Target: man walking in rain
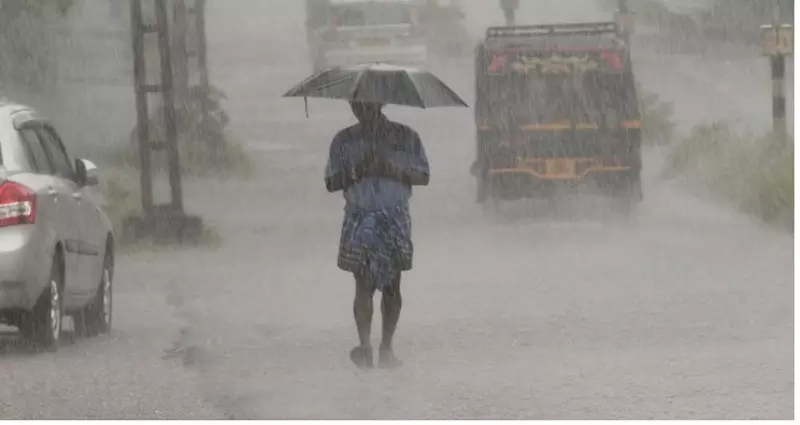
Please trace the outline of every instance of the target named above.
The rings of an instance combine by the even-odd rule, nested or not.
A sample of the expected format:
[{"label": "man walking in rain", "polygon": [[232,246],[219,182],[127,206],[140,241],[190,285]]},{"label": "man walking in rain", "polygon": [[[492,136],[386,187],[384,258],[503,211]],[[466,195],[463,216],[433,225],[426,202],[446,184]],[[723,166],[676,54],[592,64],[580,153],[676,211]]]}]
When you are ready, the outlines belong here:
[{"label": "man walking in rain", "polygon": [[423,186],[429,184],[429,166],[419,135],[407,126],[390,121],[382,112],[383,104],[351,102],[351,108],[359,123],[339,132],[332,141],[325,177],[326,188],[330,192],[343,191],[346,204],[338,258],[338,267],[355,275],[355,299],[353,308],[360,344],[351,351],[350,358],[360,368],[373,368],[373,351],[371,342],[374,291],[382,292],[381,308],[383,323],[378,365],[383,368],[398,367],[400,363],[393,351],[392,342],[402,306],[400,284],[402,272],[412,268],[413,249],[409,203],[413,186]]}]

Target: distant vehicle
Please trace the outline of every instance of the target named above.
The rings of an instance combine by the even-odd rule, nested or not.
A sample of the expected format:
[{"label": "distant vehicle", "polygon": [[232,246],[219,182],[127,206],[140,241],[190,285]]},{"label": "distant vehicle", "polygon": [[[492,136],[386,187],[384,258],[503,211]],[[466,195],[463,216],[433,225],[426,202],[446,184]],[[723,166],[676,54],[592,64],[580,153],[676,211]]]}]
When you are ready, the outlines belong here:
[{"label": "distant vehicle", "polygon": [[111,223],[99,202],[97,167],[86,159],[71,160],[60,137],[51,124],[31,108],[0,99],[0,322],[19,328],[22,334],[44,349],[58,349],[64,315],[72,315],[78,335],[93,336],[109,332],[112,319],[112,285],[114,261],[114,234]]},{"label": "distant vehicle", "polygon": [[588,183],[598,186],[619,201],[618,205],[627,212],[642,199],[640,175],[642,166],[641,145],[641,120],[629,50],[614,22],[544,25],[488,28],[486,38],[476,50],[476,104],[477,156],[472,171],[477,180],[477,201],[482,204],[489,200],[495,201],[542,197],[552,200],[561,189]]},{"label": "distant vehicle", "polygon": [[378,61],[392,62],[401,65],[424,65],[429,57],[423,30],[418,18],[419,1],[404,0],[307,0],[307,38],[311,60],[314,70],[318,71],[327,67],[347,65]]},{"label": "distant vehicle", "polygon": [[460,1],[450,0],[426,0],[424,4],[420,3],[420,22],[423,28],[430,57],[449,59],[458,59],[471,57],[474,41],[467,30],[464,20],[465,14]]}]

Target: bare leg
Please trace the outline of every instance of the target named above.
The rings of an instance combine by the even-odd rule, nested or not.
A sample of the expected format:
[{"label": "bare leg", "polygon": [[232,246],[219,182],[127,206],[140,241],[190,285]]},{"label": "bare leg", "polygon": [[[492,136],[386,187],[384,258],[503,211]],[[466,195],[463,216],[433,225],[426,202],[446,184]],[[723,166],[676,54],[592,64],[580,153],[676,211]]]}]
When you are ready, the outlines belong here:
[{"label": "bare leg", "polygon": [[374,291],[366,278],[362,277],[356,276],[356,292],[354,302],[353,309],[360,345],[351,351],[351,359],[358,367],[365,368],[369,368],[373,366],[372,361],[371,336],[371,326],[373,315],[373,301]]},{"label": "bare leg", "polygon": [[391,286],[383,291],[381,306],[382,316],[382,341],[380,347],[380,356],[379,361],[381,367],[386,367],[390,368],[399,366],[399,362],[393,353],[392,343],[402,307],[402,297],[400,287],[400,273],[398,272],[395,277]]}]

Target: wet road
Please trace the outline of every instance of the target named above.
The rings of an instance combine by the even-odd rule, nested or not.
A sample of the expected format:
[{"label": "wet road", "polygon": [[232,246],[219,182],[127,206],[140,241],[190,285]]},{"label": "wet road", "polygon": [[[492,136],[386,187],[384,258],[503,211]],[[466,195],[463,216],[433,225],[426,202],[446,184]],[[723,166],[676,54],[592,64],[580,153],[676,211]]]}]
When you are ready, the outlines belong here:
[{"label": "wet road", "polygon": [[[356,341],[351,313],[352,279],[334,266],[343,199],[326,193],[320,179],[330,136],[352,121],[344,104],[311,100],[311,120],[304,119],[302,101],[274,98],[307,71],[297,65],[256,64],[216,68],[215,80],[227,93],[236,133],[251,151],[260,171],[250,182],[193,181],[186,186],[187,208],[201,215],[224,236],[224,245],[216,250],[146,253],[122,259],[118,267],[115,333],[110,337],[68,346],[57,354],[34,355],[10,348],[0,358],[0,376],[6,384],[0,391],[0,416],[8,418],[317,418],[766,419],[793,417],[793,326],[792,237],[695,198],[658,179],[658,154],[649,151],[645,201],[638,213],[627,221],[608,213],[602,198],[576,202],[554,217],[535,205],[514,205],[497,216],[485,216],[473,202],[473,183],[468,174],[474,140],[471,110],[417,111],[391,107],[387,115],[419,130],[433,166],[433,186],[416,190],[412,208],[417,255],[415,269],[404,278],[404,309],[395,343],[405,367],[395,371],[357,372],[346,355]],[[470,79],[445,71],[444,77],[469,99]],[[177,354],[163,358],[174,345]]]}]

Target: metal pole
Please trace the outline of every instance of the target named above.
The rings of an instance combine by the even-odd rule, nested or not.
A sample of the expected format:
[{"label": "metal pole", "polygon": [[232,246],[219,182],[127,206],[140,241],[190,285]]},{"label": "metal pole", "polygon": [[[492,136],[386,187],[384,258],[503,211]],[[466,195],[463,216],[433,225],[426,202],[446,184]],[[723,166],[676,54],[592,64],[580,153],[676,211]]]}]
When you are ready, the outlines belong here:
[{"label": "metal pole", "polygon": [[[175,98],[177,104],[182,106],[178,108],[179,115],[183,115],[189,87],[189,60],[187,50],[187,40],[188,26],[187,11],[185,0],[172,0],[173,8],[173,26],[170,32],[170,38],[172,42],[172,52]],[[180,117],[179,122],[183,122],[183,117]]]},{"label": "metal pole", "polygon": [[512,9],[507,9],[503,12],[505,13],[506,24],[507,26],[511,26],[515,25],[515,11]]},{"label": "metal pole", "polygon": [[504,13],[506,21],[506,26],[511,26],[515,25],[515,12],[519,5],[519,0],[500,0],[500,5]]},{"label": "metal pole", "polygon": [[169,163],[168,168],[171,191],[172,205],[174,212],[183,213],[183,201],[181,179],[180,161],[178,147],[178,135],[176,122],[175,95],[171,53],[171,49],[169,25],[169,18],[166,4],[166,0],[156,0],[156,16],[158,29],[161,64],[161,87],[163,95],[164,111],[164,119],[166,142]]},{"label": "metal pole", "polygon": [[771,56],[771,62],[773,86],[773,131],[777,137],[784,138],[786,130],[786,111],[785,80],[785,56],[779,54]]},{"label": "metal pole", "polygon": [[[630,12],[627,0],[618,0],[619,13],[624,16],[629,16]],[[622,37],[626,44],[629,44],[630,40],[630,36],[627,30],[622,32]]]},{"label": "metal pole", "polygon": [[200,78],[200,85],[207,94],[210,90],[209,73],[207,63],[207,48],[206,25],[206,0],[196,0],[197,25],[198,57],[199,74]]},{"label": "metal pole", "polygon": [[[771,57],[771,71],[773,91],[772,95],[773,99],[773,132],[781,144],[785,138],[786,128],[786,114],[785,77],[785,68],[786,70],[785,55],[778,53]],[[776,44],[779,36],[780,26],[780,11],[779,2],[775,1],[773,5],[773,27],[775,32]]]},{"label": "metal pole", "polygon": [[[206,14],[206,0],[195,0],[196,26],[198,50],[197,57],[198,62],[199,82],[202,93],[201,104],[201,118],[202,128],[205,129],[208,121],[209,111],[208,99],[210,91],[209,71],[207,61]],[[218,141],[214,140],[215,147]]]},{"label": "metal pole", "polygon": [[142,7],[140,0],[130,0],[130,15],[132,40],[134,88],[136,101],[137,121],[137,133],[140,162],[140,183],[143,217],[150,217],[153,207],[153,188],[151,170],[151,165],[148,105],[147,99],[146,76],[144,57],[144,47]]}]

